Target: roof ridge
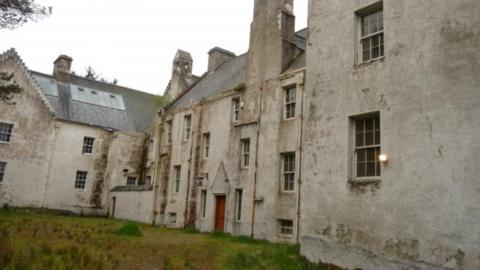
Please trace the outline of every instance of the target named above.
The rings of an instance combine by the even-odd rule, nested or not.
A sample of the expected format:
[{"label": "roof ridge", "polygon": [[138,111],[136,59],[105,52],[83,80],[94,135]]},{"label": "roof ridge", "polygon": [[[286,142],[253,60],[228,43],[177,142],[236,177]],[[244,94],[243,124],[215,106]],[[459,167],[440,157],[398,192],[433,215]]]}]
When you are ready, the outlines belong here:
[{"label": "roof ridge", "polygon": [[51,105],[48,101],[40,86],[36,80],[32,77],[30,72],[28,68],[14,48],[11,48],[3,54],[0,58],[0,63],[2,63],[8,59],[8,58],[12,57],[16,60],[15,63],[17,67],[19,67],[25,76],[27,80],[27,83],[36,91],[40,98],[52,115],[56,115],[55,111]]},{"label": "roof ridge", "polygon": [[[108,85],[114,87],[116,87],[131,91],[133,91],[148,95],[153,96],[159,96],[159,95],[146,92],[128,87],[120,85],[116,85],[111,83],[105,82],[100,81],[87,78],[79,75],[69,73],[65,73],[68,74],[70,76],[80,79],[92,82],[99,84]],[[38,72],[36,73],[40,73],[42,74],[44,73]]]}]

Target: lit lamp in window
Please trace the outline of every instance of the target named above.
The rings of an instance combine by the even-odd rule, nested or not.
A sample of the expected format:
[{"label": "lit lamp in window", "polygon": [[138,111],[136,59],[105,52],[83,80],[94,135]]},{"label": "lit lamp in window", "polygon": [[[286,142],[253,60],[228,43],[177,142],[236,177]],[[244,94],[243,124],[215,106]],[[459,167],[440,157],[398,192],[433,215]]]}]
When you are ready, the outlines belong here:
[{"label": "lit lamp in window", "polygon": [[388,156],[385,154],[381,154],[377,157],[379,157],[379,161],[383,163],[389,162],[388,161]]}]

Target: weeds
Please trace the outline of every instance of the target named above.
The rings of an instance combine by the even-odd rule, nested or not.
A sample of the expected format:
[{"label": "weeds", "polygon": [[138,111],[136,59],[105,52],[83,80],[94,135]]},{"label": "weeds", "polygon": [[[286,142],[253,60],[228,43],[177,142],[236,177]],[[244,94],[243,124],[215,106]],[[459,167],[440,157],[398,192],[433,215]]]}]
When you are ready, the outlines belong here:
[{"label": "weeds", "polygon": [[139,237],[143,236],[141,231],[137,224],[133,222],[126,222],[118,229],[116,233],[117,235],[126,236]]},{"label": "weeds", "polygon": [[[324,270],[328,269],[310,263],[299,255],[299,245],[290,245],[274,244],[244,236],[234,236],[221,232],[203,234],[195,229],[176,230],[140,225],[136,223],[97,218],[85,218],[61,215],[56,213],[10,208],[0,210],[0,269],[10,270],[17,269],[121,269],[198,269],[247,269]],[[141,236],[145,237],[126,237],[124,236]]]}]

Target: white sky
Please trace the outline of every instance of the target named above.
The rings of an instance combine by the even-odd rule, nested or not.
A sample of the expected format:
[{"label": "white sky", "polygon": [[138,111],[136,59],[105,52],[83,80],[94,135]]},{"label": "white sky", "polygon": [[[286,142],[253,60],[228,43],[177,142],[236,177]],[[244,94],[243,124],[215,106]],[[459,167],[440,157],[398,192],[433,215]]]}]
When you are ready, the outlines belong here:
[{"label": "white sky", "polygon": [[[218,46],[234,52],[238,55],[248,50],[249,30],[253,14],[253,0],[115,0],[36,0],[40,4],[53,7],[53,15],[38,22],[30,22],[15,30],[0,30],[0,53],[14,47],[30,69],[50,74],[53,68],[53,61],[61,54],[69,55],[74,59],[72,68],[78,75],[84,75],[86,66],[91,66],[104,77],[109,80],[118,79],[120,85],[156,94],[162,94],[171,76],[171,63],[178,48],[191,52],[194,61],[193,73],[200,76],[207,70],[208,52],[213,47]],[[307,0],[295,0],[296,30],[307,27]]]}]

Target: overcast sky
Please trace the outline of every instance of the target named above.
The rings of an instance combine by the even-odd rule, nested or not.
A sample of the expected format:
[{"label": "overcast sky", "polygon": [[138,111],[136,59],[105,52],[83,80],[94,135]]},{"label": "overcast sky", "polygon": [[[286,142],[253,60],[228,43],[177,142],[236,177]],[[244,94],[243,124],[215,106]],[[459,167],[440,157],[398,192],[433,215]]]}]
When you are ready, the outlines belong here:
[{"label": "overcast sky", "polygon": [[[118,79],[120,85],[156,94],[162,94],[171,75],[171,63],[178,48],[191,52],[194,61],[193,74],[200,75],[206,71],[208,58],[207,52],[213,47],[218,46],[240,54],[248,51],[249,29],[253,14],[253,0],[128,0],[36,0],[40,4],[53,7],[53,15],[38,22],[32,22],[14,30],[0,30],[0,51],[4,52],[10,48],[15,48],[30,69],[50,74],[53,68],[53,61],[61,54],[69,55],[74,59],[72,68],[77,74],[84,75],[86,66],[91,66],[104,77],[109,80]],[[307,27],[307,0],[295,0],[296,30]]]}]

